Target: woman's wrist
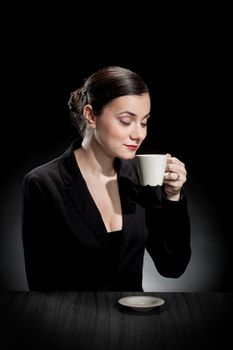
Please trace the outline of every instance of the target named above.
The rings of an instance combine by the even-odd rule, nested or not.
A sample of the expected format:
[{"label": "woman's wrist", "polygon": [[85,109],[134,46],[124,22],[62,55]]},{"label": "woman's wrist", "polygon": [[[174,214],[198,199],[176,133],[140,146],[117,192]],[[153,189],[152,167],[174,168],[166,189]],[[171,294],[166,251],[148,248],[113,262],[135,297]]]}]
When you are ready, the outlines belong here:
[{"label": "woman's wrist", "polygon": [[180,192],[176,194],[166,194],[166,199],[172,201],[179,201],[180,199]]}]

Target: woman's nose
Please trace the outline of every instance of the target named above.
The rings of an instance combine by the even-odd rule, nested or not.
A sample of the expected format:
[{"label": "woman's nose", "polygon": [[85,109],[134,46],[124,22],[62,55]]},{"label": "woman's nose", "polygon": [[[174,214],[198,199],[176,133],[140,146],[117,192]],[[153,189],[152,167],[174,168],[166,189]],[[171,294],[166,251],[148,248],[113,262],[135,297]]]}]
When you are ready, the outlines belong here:
[{"label": "woman's nose", "polygon": [[143,130],[141,126],[141,125],[139,126],[135,126],[131,132],[130,134],[130,138],[133,140],[135,140],[139,141],[145,138],[146,134],[146,130]]}]

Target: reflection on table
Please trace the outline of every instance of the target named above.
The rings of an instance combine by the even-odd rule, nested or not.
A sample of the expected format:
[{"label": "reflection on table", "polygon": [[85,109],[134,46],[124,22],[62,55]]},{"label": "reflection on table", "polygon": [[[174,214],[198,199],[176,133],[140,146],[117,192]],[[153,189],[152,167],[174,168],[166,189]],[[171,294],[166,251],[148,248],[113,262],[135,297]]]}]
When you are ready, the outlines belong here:
[{"label": "reflection on table", "polygon": [[[233,342],[233,294],[215,293],[158,293],[84,292],[1,292],[0,297],[0,349],[9,349],[22,346],[32,349],[98,349],[102,350],[109,349],[119,350],[126,349],[144,350],[149,349],[207,349],[226,348],[225,344],[229,343],[228,348],[232,348]],[[128,295],[151,295],[165,299],[165,304],[149,312],[137,312],[119,305],[117,300]]]}]

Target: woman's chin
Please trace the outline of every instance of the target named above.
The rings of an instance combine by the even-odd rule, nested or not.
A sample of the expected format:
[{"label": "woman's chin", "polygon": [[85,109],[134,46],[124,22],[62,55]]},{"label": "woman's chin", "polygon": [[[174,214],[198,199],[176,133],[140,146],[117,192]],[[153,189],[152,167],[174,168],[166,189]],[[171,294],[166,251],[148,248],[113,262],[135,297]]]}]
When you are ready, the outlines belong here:
[{"label": "woman's chin", "polygon": [[125,160],[130,160],[134,158],[136,154],[135,152],[132,152],[132,154],[129,154],[125,155],[127,154],[122,155],[124,154],[119,155],[119,158]]}]

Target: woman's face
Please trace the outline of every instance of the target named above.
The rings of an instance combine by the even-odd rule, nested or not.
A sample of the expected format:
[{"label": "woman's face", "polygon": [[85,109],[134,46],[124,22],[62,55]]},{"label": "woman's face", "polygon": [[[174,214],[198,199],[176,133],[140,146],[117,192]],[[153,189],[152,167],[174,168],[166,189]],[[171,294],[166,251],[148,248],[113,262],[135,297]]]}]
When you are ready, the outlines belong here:
[{"label": "woman's face", "polygon": [[136,152],[145,138],[147,133],[147,122],[150,111],[150,97],[148,93],[141,95],[130,95],[122,96],[113,100],[112,102],[105,107],[101,115],[96,117],[95,122],[94,137],[99,146],[106,155],[112,158],[118,157],[124,159],[130,159],[134,158]]}]

